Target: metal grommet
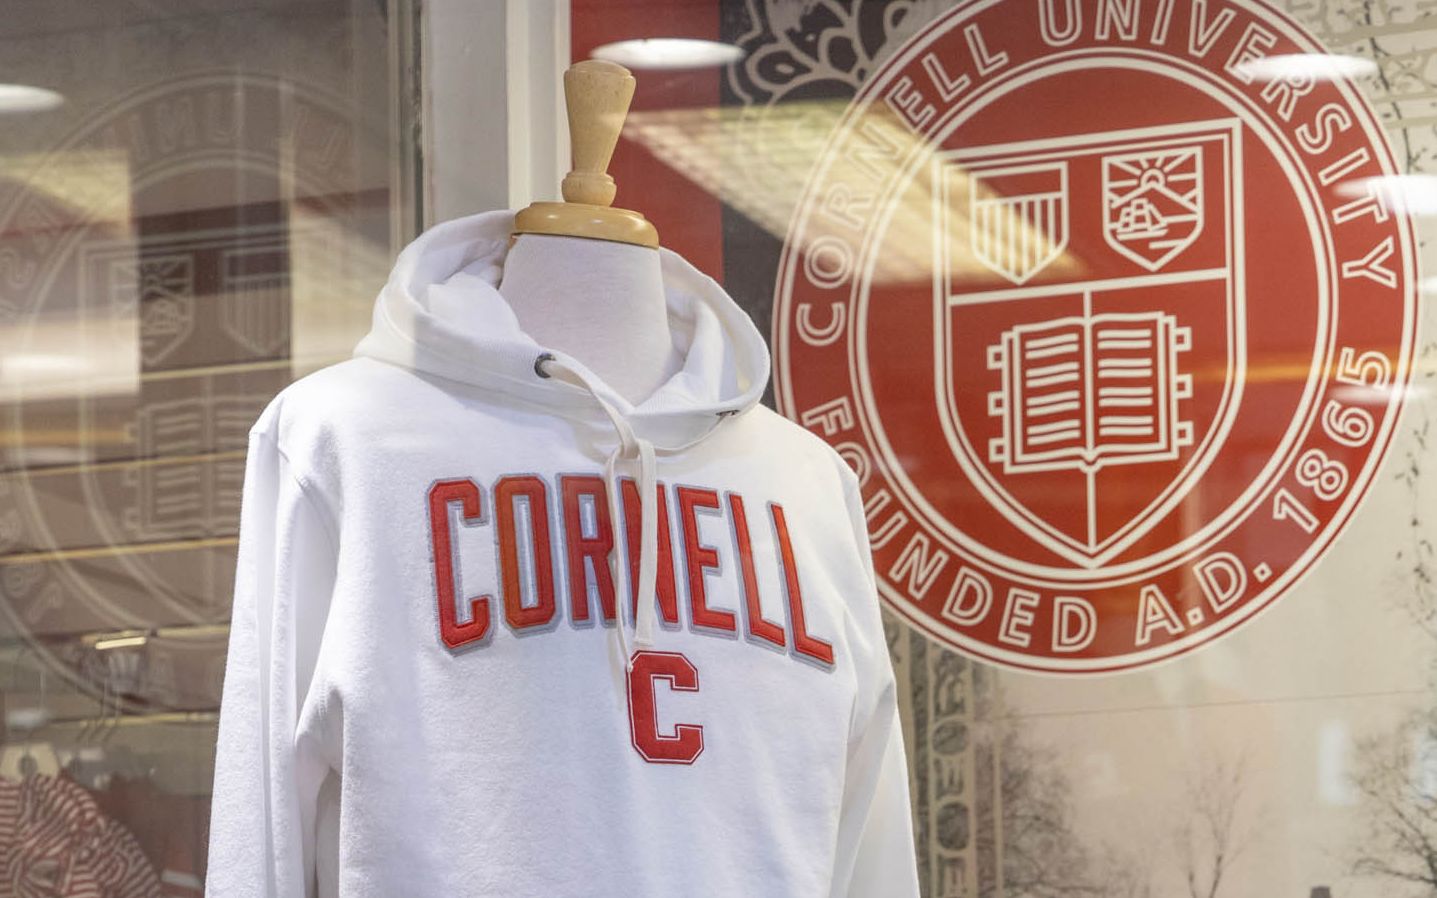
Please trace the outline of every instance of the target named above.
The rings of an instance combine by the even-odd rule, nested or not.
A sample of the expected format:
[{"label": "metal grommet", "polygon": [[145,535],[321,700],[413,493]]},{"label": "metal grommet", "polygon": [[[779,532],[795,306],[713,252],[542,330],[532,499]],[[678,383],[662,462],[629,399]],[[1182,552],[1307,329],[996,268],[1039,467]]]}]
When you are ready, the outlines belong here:
[{"label": "metal grommet", "polygon": [[545,352],[536,357],[533,368],[537,376],[547,379],[552,376],[544,369],[543,365],[547,362],[555,360],[555,356],[551,353]]}]

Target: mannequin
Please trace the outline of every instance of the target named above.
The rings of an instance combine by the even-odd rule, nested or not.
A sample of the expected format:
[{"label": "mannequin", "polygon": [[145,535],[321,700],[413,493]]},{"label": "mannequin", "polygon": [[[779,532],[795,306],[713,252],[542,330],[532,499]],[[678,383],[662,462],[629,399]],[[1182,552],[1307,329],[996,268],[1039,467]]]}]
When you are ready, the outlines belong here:
[{"label": "mannequin", "polygon": [[573,65],[564,75],[574,166],[561,185],[565,203],[534,203],[516,215],[514,242],[505,260],[499,290],[512,307],[521,327],[541,345],[564,352],[579,360],[632,404],[638,404],[680,369],[682,357],[674,347],[668,321],[656,230],[640,213],[610,207],[617,189],[607,170],[635,85],[633,76],[620,65],[590,59]]},{"label": "mannequin", "polygon": [[542,346],[567,353],[582,362],[630,403],[638,404],[678,371],[683,358],[672,344],[657,249],[590,238],[521,233],[506,257],[499,290],[513,309],[521,327]]}]

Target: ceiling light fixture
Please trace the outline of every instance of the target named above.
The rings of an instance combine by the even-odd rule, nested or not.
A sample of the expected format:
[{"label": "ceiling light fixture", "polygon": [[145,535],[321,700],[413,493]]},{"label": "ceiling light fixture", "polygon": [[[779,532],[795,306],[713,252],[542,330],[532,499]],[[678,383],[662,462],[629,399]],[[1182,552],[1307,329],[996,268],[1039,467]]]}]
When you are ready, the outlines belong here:
[{"label": "ceiling light fixture", "polygon": [[5,723],[8,728],[19,730],[33,730],[47,722],[51,718],[48,710],[38,707],[23,707],[19,708],[9,709],[5,712]]},{"label": "ceiling light fixture", "polygon": [[53,109],[63,104],[65,97],[54,91],[34,86],[15,84],[0,84],[0,114],[35,112]]},{"label": "ceiling light fixture", "polygon": [[1255,81],[1272,81],[1309,79],[1313,81],[1333,81],[1343,79],[1353,79],[1375,76],[1379,70],[1374,60],[1356,56],[1321,53],[1300,53],[1296,54],[1284,54],[1258,58],[1241,63],[1235,69]]},{"label": "ceiling light fixture", "polygon": [[82,356],[53,353],[18,353],[0,360],[0,379],[13,374],[40,375],[56,375],[82,372],[89,367],[86,359]]},{"label": "ceiling light fixture", "polygon": [[1356,179],[1339,184],[1336,189],[1340,195],[1355,199],[1370,197],[1377,199],[1388,210],[1420,216],[1437,215],[1437,175],[1423,174],[1398,174]]},{"label": "ceiling light fixture", "polygon": [[620,41],[599,46],[592,51],[591,57],[616,63],[632,69],[679,69],[716,67],[730,64],[742,58],[744,54],[741,48],[730,44],[707,40],[688,38],[645,38]]}]

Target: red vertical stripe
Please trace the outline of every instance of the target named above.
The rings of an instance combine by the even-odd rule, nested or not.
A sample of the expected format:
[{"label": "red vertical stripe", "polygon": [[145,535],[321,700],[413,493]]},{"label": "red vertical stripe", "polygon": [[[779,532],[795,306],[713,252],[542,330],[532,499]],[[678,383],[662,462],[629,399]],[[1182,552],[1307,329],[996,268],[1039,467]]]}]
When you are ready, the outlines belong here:
[{"label": "red vertical stripe", "polygon": [[785,637],[783,627],[763,618],[751,548],[751,540],[743,502],[738,494],[731,492],[728,496],[731,517],[735,533],[744,593],[748,632],[751,636],[763,639],[781,648],[785,646]]},{"label": "red vertical stripe", "polygon": [[772,502],[770,506],[780,551],[786,587],[794,648],[798,653],[814,658],[826,664],[833,664],[834,657],[831,644],[808,633],[797,568],[782,506]]}]

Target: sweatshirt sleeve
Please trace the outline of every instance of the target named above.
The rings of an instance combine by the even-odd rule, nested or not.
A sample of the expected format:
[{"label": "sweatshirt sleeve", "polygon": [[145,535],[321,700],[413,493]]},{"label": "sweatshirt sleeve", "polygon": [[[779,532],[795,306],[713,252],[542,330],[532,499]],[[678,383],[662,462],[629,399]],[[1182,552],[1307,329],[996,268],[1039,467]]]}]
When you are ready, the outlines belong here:
[{"label": "sweatshirt sleeve", "polygon": [[858,690],[850,734],[848,760],[838,838],[837,863],[831,891],[831,898],[917,898],[919,894],[908,772],[897,700],[897,687],[882,626],[870,545],[856,478],[844,464],[842,472],[849,515],[865,573],[864,594],[851,604],[853,632],[849,634],[857,668]]},{"label": "sweatshirt sleeve", "polygon": [[259,429],[250,432],[242,492],[232,617],[222,691],[210,821],[206,892],[209,898],[291,898],[314,894],[314,830],[317,793],[329,766],[315,740],[301,733],[301,715],[314,711],[306,706],[334,580],[336,543],[327,516],[271,435]]}]

